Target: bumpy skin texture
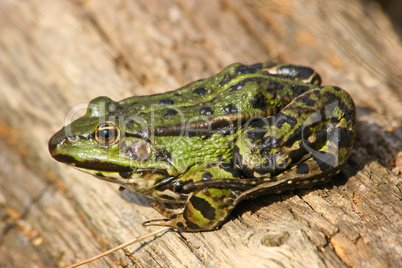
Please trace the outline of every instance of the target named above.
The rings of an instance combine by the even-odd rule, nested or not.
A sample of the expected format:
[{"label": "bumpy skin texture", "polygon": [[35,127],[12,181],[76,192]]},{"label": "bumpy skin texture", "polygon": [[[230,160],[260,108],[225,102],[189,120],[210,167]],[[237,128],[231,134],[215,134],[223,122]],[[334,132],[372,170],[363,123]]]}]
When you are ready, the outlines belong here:
[{"label": "bumpy skin texture", "polygon": [[320,86],[321,80],[318,74],[310,68],[285,64],[266,63],[247,66],[240,64],[232,64],[213,77],[196,81],[174,91],[155,95],[134,97],[115,102],[106,97],[100,97],[90,102],[86,115],[60,130],[49,140],[49,150],[55,159],[105,180],[119,184],[126,188],[162,202],[186,202],[183,213],[173,214],[159,205],[153,206],[169,219],[147,221],[145,225],[169,226],[186,231],[202,231],[217,229],[241,200],[263,194],[278,193],[289,189],[310,187],[327,181],[338,172],[349,156],[355,141],[355,109],[353,101],[346,91],[334,86]]}]

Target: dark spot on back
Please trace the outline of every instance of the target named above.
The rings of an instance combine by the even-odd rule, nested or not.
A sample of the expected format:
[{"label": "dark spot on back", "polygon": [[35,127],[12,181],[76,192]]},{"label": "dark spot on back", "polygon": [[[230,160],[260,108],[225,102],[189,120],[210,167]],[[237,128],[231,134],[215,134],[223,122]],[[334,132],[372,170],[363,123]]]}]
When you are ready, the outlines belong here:
[{"label": "dark spot on back", "polygon": [[249,67],[245,65],[241,65],[239,66],[235,69],[236,76],[237,75],[242,74],[255,73],[257,69]]},{"label": "dark spot on back", "polygon": [[230,104],[228,105],[222,109],[223,112],[227,114],[235,113],[239,112],[238,111],[237,107],[233,104]]},{"label": "dark spot on back", "polygon": [[235,72],[237,74],[243,73],[247,73],[248,69],[249,69],[248,67],[244,65],[239,65],[241,66],[236,67]]},{"label": "dark spot on back", "polygon": [[277,82],[273,80],[272,80],[268,82],[270,83],[269,84],[268,89],[273,90],[279,90],[283,89],[284,85],[281,83]]},{"label": "dark spot on back", "polygon": [[206,95],[207,91],[205,88],[206,87],[201,86],[193,90],[193,93],[198,95],[201,96]]},{"label": "dark spot on back", "polygon": [[169,118],[169,117],[174,115],[178,113],[177,110],[173,109],[169,109],[165,114],[164,117],[165,119]]},{"label": "dark spot on back", "polygon": [[208,107],[201,107],[200,110],[200,114],[204,115],[209,116],[213,114],[213,112],[212,108]]},{"label": "dark spot on back", "polygon": [[159,100],[159,106],[166,106],[173,105],[174,103],[174,101],[170,99],[163,99]]},{"label": "dark spot on back", "polygon": [[267,102],[265,96],[260,92],[254,96],[251,101],[251,103],[252,107],[256,109],[265,110],[267,105]]},{"label": "dark spot on back", "polygon": [[232,85],[228,90],[229,92],[239,90],[243,88],[244,87],[244,83],[237,83],[239,84]]}]

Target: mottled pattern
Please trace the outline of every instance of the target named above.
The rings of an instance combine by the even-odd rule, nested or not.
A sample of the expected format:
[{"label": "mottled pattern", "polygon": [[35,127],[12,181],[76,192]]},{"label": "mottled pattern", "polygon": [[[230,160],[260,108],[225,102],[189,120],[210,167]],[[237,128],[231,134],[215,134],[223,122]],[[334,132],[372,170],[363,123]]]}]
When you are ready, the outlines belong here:
[{"label": "mottled pattern", "polygon": [[355,108],[351,97],[341,88],[330,86],[320,86],[321,77],[311,68],[286,64],[270,63],[256,64],[248,66],[237,63],[229,66],[213,77],[196,81],[174,91],[156,95],[132,97],[116,102],[106,97],[99,97],[90,102],[86,115],[78,119],[55,134],[49,142],[49,150],[55,159],[94,175],[103,180],[120,184],[124,187],[162,202],[185,202],[183,213],[173,214],[160,206],[154,205],[167,219],[147,221],[145,225],[170,226],[187,232],[217,229],[241,200],[263,194],[280,193],[289,189],[310,187],[327,181],[338,172],[349,156],[355,141]]}]

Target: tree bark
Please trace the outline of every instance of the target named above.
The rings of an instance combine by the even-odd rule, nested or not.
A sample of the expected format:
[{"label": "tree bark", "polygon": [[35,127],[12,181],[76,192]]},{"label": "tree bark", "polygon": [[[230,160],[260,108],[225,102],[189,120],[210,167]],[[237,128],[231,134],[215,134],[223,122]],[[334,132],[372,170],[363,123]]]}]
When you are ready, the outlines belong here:
[{"label": "tree bark", "polygon": [[0,208],[0,267],[60,267],[85,259],[138,236],[152,232],[158,228],[144,228],[141,222],[162,217],[149,206],[149,199],[125,191],[120,194],[116,185],[106,183],[56,162],[48,155],[47,140],[72,117],[84,112],[88,101],[103,94],[117,100],[136,95],[148,95],[172,90],[195,80],[213,75],[234,61],[249,64],[267,61],[278,61],[310,66],[320,73],[324,85],[337,85],[351,93],[357,107],[357,143],[350,158],[340,174],[324,186],[265,196],[242,202],[220,230],[190,233],[171,231],[131,246],[92,263],[93,267],[396,267],[402,263],[402,204],[401,200],[402,156],[402,45],[389,21],[376,4],[354,0],[326,1],[313,0],[253,1],[206,0],[88,1],[20,1],[2,0],[0,4]]}]

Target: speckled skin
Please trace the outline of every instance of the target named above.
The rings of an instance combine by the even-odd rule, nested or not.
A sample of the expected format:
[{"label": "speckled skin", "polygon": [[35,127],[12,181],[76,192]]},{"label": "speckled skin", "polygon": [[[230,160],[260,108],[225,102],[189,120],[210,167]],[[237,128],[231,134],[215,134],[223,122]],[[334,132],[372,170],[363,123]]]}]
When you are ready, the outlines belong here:
[{"label": "speckled skin", "polygon": [[156,95],[133,97],[116,102],[106,97],[99,97],[90,102],[86,115],[60,130],[49,140],[49,150],[55,159],[91,174],[162,202],[186,202],[183,213],[171,214],[160,206],[153,206],[169,219],[147,221],[145,225],[169,226],[186,231],[202,231],[217,229],[241,200],[263,194],[278,193],[288,189],[309,187],[325,182],[338,172],[349,156],[355,141],[355,109],[353,101],[346,91],[334,86],[320,86],[321,80],[318,74],[310,68],[286,64],[267,63],[251,65],[232,64],[213,77],[196,81],[174,91]]}]

